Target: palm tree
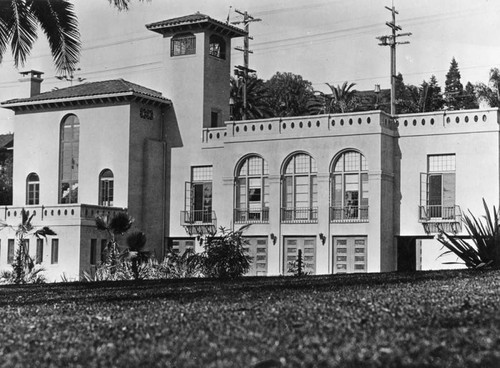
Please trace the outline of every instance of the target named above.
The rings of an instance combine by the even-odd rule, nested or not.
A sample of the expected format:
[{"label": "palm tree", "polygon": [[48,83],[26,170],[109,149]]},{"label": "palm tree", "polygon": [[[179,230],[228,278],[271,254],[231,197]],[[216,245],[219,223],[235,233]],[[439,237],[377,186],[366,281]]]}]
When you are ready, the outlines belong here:
[{"label": "palm tree", "polygon": [[[253,75],[249,75],[247,82],[246,92],[247,98],[247,112],[246,110],[247,119],[256,119],[268,117],[270,116],[270,110],[266,103],[267,92],[265,88],[263,80],[260,79]],[[240,78],[231,77],[230,82],[230,96],[233,102],[232,109],[232,118],[235,120],[241,120],[243,117],[243,80]]]},{"label": "palm tree", "polygon": [[134,219],[124,212],[120,212],[110,218],[97,216],[95,219],[97,230],[105,231],[108,234],[109,238],[105,251],[105,262],[110,268],[111,274],[114,275],[118,264],[119,254],[120,256],[119,247],[116,238],[118,235],[122,235],[130,229],[134,221]]},{"label": "palm tree", "polygon": [[[34,236],[38,239],[45,238],[50,235],[56,235],[56,233],[48,227],[43,227],[39,229],[35,228],[32,224],[32,220],[35,214],[34,212],[31,216],[24,208],[21,211],[21,222],[15,229],[18,247],[17,248],[13,264],[13,272],[12,276],[13,282],[17,284],[26,282],[28,276],[33,270],[35,266],[33,259],[29,256],[25,241],[27,237]],[[5,223],[1,222],[0,225],[0,230],[7,227],[13,229],[13,227]]]},{"label": "palm tree", "polygon": [[139,280],[139,266],[142,262],[147,261],[150,255],[150,252],[144,250],[147,240],[146,235],[142,232],[134,232],[128,236],[126,241],[129,248],[124,252],[123,257],[130,258],[132,264],[131,269],[135,280]]},{"label": "palm tree", "polygon": [[352,89],[355,85],[355,83],[348,84],[346,80],[342,85],[333,86],[328,83],[324,83],[331,89],[331,94],[326,94],[322,92],[315,92],[314,96],[308,101],[308,108],[310,113],[313,114],[343,113],[353,111],[356,106],[355,96],[356,90]]},{"label": "palm tree", "polygon": [[[16,68],[23,66],[32,49],[37,37],[37,27],[41,28],[47,37],[57,72],[68,76],[74,71],[79,60],[81,46],[80,35],[78,28],[78,20],[72,3],[67,0],[0,0],[0,64],[9,44],[12,52]],[[128,10],[128,6],[131,0],[107,0],[119,10]]]}]

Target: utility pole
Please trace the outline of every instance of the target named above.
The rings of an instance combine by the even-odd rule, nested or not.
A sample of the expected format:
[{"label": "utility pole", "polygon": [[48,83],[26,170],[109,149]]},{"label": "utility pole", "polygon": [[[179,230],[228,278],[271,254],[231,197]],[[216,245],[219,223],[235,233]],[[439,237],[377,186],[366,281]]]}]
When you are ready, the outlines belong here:
[{"label": "utility pole", "polygon": [[236,12],[243,16],[243,20],[239,21],[231,22],[235,25],[243,23],[246,33],[244,37],[244,43],[243,48],[239,47],[235,47],[235,51],[236,50],[243,52],[244,56],[244,66],[239,65],[235,67],[235,73],[238,77],[242,77],[243,85],[243,120],[246,120],[247,116],[247,88],[248,74],[256,71],[249,68],[249,54],[254,52],[249,49],[249,40],[254,38],[249,35],[249,23],[254,22],[261,21],[261,19],[249,15],[247,11],[241,11],[235,8],[235,12]]},{"label": "utility pole", "polygon": [[391,66],[390,70],[391,74],[391,115],[396,115],[396,108],[395,104],[396,96],[395,90],[396,78],[396,45],[403,44],[409,44],[409,41],[397,42],[398,37],[406,36],[410,36],[412,33],[396,33],[402,30],[402,28],[396,24],[396,14],[400,14],[395,10],[394,3],[392,3],[392,8],[384,7],[392,13],[392,22],[386,22],[386,25],[392,30],[392,34],[383,36],[375,37],[380,41],[379,45],[384,46],[390,46],[391,50],[391,60],[390,62]]}]

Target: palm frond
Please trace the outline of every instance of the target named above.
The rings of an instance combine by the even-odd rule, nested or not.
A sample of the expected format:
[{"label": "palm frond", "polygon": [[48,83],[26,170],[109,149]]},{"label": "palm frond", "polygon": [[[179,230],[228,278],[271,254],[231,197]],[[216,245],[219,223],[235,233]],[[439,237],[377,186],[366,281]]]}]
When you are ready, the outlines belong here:
[{"label": "palm frond", "polygon": [[128,231],[131,227],[134,221],[134,219],[128,215],[129,214],[122,212],[118,213],[112,217],[109,223],[109,230],[115,234],[122,234]]},{"label": "palm frond", "polygon": [[96,226],[98,230],[104,231],[108,231],[109,230],[109,226],[107,222],[107,218],[99,216],[96,216],[95,219]]},{"label": "palm frond", "polygon": [[12,17],[12,9],[9,1],[0,1],[0,62],[1,62],[6,51],[9,40],[11,35],[11,31],[8,26]]},{"label": "palm frond", "polygon": [[146,236],[143,232],[137,231],[138,232],[134,232],[128,236],[126,240],[128,247],[130,251],[136,251],[136,252],[140,251],[145,247],[147,240]]},{"label": "palm frond", "polygon": [[37,230],[34,234],[37,238],[41,238],[41,237],[45,238],[48,236],[52,236],[57,235],[53,230],[46,226],[41,229]]},{"label": "palm frond", "polygon": [[7,26],[10,31],[11,48],[14,59],[15,66],[18,67],[24,65],[27,57],[29,55],[34,43],[37,38],[37,32],[36,34],[37,26],[36,19],[29,9],[29,5],[23,1],[11,1],[12,15]]},{"label": "palm frond", "polygon": [[81,44],[80,39],[80,34],[78,30],[78,20],[74,10],[74,6],[69,1],[63,0],[31,0],[29,2],[31,11],[46,35],[56,67],[57,71],[66,75],[70,74],[75,68],[79,60]]},{"label": "palm frond", "polygon": [[[120,11],[126,11],[130,8],[129,7],[130,0],[108,0],[111,5],[112,5]],[[145,0],[140,0],[141,2]]]}]

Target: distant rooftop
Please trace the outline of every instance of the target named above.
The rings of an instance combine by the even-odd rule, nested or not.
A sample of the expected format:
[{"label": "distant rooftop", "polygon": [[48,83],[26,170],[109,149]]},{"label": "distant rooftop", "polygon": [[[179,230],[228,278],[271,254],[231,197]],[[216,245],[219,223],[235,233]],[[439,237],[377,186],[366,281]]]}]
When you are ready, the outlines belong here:
[{"label": "distant rooftop", "polygon": [[170,35],[175,33],[192,31],[197,29],[206,28],[218,31],[219,32],[230,37],[238,37],[245,36],[247,32],[230,24],[216,20],[204,14],[198,13],[157,22],[145,25],[147,29],[164,35]]},{"label": "distant rooftop", "polygon": [[13,141],[14,137],[13,134],[3,134],[1,135],[0,136],[0,150],[3,150],[8,149],[13,147]]},{"label": "distant rooftop", "polygon": [[47,92],[41,93],[32,97],[12,99],[1,103],[2,107],[10,108],[14,106],[26,105],[47,104],[55,103],[69,100],[82,99],[103,96],[110,97],[119,96],[134,95],[152,99],[165,103],[171,102],[159,92],[131,82],[121,79],[117,79],[111,80],[85,83],[65,88],[57,89]]}]

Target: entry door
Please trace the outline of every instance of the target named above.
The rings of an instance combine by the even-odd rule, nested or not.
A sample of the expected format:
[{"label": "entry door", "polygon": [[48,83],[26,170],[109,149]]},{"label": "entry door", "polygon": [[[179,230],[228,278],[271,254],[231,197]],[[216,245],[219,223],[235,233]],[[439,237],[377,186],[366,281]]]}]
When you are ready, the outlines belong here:
[{"label": "entry door", "polygon": [[316,262],[316,237],[285,237],[284,241],[285,245],[285,268],[284,273],[287,275],[291,274],[289,271],[289,267],[292,263],[296,262],[298,255],[298,251],[301,249],[304,268],[303,271],[309,274],[315,274]]},{"label": "entry door", "polygon": [[195,222],[200,222],[207,223],[211,222],[212,202],[212,183],[207,182],[203,183],[192,183],[191,208],[193,218]]},{"label": "entry door", "polygon": [[252,258],[249,271],[246,275],[251,276],[267,276],[268,258],[268,241],[267,237],[250,237],[245,239],[249,243],[243,246],[244,251]]},{"label": "entry door", "polygon": [[367,237],[334,237],[333,243],[334,245],[334,257],[333,261],[334,267],[334,273],[355,273],[366,272],[366,265]]}]

